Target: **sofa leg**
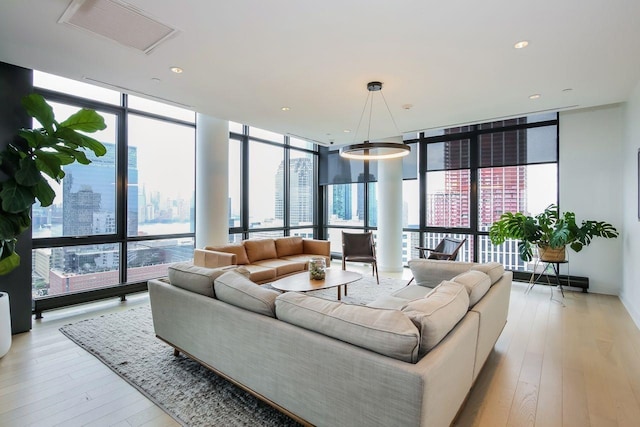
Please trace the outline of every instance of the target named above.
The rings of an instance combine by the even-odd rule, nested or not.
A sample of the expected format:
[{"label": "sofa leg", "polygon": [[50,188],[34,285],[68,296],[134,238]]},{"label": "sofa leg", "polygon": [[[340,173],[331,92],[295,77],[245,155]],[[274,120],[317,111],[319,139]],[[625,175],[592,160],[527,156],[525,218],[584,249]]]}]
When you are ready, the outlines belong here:
[{"label": "sofa leg", "polygon": [[180,351],[178,349],[174,348],[173,355],[176,357],[178,357],[180,353]]}]

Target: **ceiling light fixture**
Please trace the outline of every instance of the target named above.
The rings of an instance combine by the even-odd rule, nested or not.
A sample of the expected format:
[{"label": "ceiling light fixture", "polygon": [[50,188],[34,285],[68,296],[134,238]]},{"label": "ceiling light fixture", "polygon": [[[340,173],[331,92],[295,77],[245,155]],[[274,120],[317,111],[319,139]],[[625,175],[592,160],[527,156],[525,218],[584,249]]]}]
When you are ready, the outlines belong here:
[{"label": "ceiling light fixture", "polygon": [[538,99],[542,96],[539,94],[533,94],[529,96],[529,99],[533,100]]},{"label": "ceiling light fixture", "polygon": [[290,111],[290,107],[284,106],[280,108],[282,109],[280,110],[285,111]]},{"label": "ceiling light fixture", "polygon": [[178,74],[183,73],[184,70],[182,68],[175,66],[171,67],[170,70],[174,73]]},{"label": "ceiling light fixture", "polygon": [[370,99],[367,140],[362,143],[345,146],[340,149],[340,156],[345,158],[365,160],[377,160],[403,157],[409,154],[411,150],[410,146],[404,143],[386,142],[370,142],[371,119],[373,108],[373,92],[379,92],[383,100],[389,114],[398,134],[401,134],[392,115],[382,91],[382,83],[377,81],[367,83],[368,94],[354,138],[357,137],[358,131],[368,104]]},{"label": "ceiling light fixture", "polygon": [[528,46],[529,42],[525,40],[521,41],[520,41],[514,44],[514,48],[517,49],[522,49]]}]

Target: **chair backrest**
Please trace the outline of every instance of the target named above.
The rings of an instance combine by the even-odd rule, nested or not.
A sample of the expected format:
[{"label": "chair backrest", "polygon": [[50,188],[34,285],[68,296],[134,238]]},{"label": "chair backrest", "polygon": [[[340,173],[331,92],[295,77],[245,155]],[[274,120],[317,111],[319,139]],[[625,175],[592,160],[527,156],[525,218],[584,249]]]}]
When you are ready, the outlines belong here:
[{"label": "chair backrest", "polygon": [[[434,253],[433,258],[452,260],[456,260],[460,249],[466,240],[466,237],[462,240],[458,240],[450,237],[444,237],[434,250],[440,254],[439,256]],[[447,256],[445,257],[441,254],[446,254]],[[432,256],[428,257],[432,259]]]},{"label": "chair backrest", "polygon": [[372,232],[358,233],[349,233],[342,231],[342,241],[343,255],[348,256],[375,256]]}]

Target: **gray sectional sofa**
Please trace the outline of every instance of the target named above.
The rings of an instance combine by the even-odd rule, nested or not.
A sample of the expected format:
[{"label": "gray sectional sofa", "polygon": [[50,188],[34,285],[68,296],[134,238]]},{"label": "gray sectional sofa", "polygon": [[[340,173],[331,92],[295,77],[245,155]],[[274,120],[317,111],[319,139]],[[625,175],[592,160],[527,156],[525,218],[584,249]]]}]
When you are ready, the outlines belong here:
[{"label": "gray sectional sofa", "polygon": [[[446,426],[453,421],[506,323],[512,276],[497,264],[478,264],[415,259],[410,265],[417,282],[364,306],[352,305],[293,292],[283,294],[256,284],[231,265],[222,270],[182,265],[170,270],[169,278],[148,281],[155,334],[175,348],[175,354],[182,352],[304,424],[326,426]],[[429,276],[440,278],[435,287],[424,286]]]}]

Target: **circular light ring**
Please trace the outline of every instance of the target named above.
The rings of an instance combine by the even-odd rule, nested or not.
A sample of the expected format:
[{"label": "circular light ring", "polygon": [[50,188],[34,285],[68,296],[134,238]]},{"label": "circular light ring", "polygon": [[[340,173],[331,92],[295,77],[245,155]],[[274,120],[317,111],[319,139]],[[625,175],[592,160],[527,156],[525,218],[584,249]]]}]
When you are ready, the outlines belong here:
[{"label": "circular light ring", "polygon": [[366,160],[374,160],[398,158],[406,156],[411,152],[411,148],[409,145],[402,143],[380,142],[374,142],[372,143],[366,142],[361,144],[355,144],[343,147],[340,150],[340,156],[344,158]]}]

